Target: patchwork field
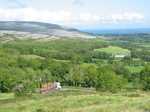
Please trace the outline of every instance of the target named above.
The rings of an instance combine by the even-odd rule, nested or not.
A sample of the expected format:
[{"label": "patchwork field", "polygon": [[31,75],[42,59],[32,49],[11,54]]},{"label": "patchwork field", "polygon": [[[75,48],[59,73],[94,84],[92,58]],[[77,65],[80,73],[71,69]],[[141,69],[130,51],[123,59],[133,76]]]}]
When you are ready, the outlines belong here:
[{"label": "patchwork field", "polygon": [[110,93],[97,93],[95,90],[91,89],[83,89],[79,88],[79,89],[76,88],[72,89],[67,88],[63,90],[64,91],[51,93],[48,95],[43,95],[35,94],[29,97],[14,98],[12,94],[0,94],[0,112],[149,112],[150,110],[150,100],[149,96],[150,94],[141,92],[128,92],[112,94]]}]

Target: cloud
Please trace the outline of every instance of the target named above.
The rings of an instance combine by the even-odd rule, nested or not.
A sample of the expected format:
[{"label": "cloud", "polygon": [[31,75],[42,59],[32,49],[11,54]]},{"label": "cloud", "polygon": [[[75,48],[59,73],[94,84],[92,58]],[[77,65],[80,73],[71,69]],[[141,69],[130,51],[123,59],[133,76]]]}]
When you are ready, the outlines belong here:
[{"label": "cloud", "polygon": [[4,9],[0,9],[0,20],[15,21],[15,20],[24,21],[35,21],[48,22],[61,24],[66,25],[90,25],[107,24],[111,24],[128,23],[139,23],[143,21],[144,19],[144,15],[140,13],[136,12],[131,12],[133,11],[128,12],[118,13],[102,15],[100,14],[94,14],[89,12],[85,12],[75,13],[71,11],[67,10],[68,11],[63,10],[59,11],[40,10],[28,7],[28,8]]},{"label": "cloud", "polygon": [[21,9],[0,9],[0,20],[13,20],[11,21],[19,20],[24,21],[22,20],[31,21],[36,21],[51,22],[64,22],[68,21],[69,23],[70,17],[70,12],[64,11],[58,11],[54,12],[50,11],[43,10],[45,11],[39,10],[38,10],[31,8],[23,8]]},{"label": "cloud", "polygon": [[120,14],[122,13],[118,14],[115,14],[111,16],[114,22],[124,21],[128,22],[132,21],[130,22],[139,22],[143,20],[144,18],[145,17],[141,14],[136,12],[123,12],[125,13]]},{"label": "cloud", "polygon": [[80,14],[75,21],[76,21],[76,24],[94,25],[95,23],[95,25],[98,24],[113,24],[128,23],[139,23],[143,22],[144,18],[145,19],[143,14],[135,12],[126,12],[122,13],[118,13],[112,14],[102,15],[90,13],[80,13]]}]

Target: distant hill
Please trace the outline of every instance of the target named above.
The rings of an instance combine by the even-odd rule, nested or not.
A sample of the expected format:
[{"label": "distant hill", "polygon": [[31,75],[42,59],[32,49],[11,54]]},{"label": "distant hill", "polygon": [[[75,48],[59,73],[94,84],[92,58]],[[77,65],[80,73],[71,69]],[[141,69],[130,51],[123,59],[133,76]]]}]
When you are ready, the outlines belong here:
[{"label": "distant hill", "polygon": [[8,33],[9,34],[14,34],[21,35],[21,37],[30,37],[30,35],[35,38],[42,37],[42,38],[47,37],[53,36],[54,37],[78,37],[85,38],[89,38],[93,37],[89,34],[84,32],[82,32],[76,29],[72,28],[65,27],[60,25],[47,23],[38,22],[34,22],[18,21],[0,21],[0,31],[1,35]]}]

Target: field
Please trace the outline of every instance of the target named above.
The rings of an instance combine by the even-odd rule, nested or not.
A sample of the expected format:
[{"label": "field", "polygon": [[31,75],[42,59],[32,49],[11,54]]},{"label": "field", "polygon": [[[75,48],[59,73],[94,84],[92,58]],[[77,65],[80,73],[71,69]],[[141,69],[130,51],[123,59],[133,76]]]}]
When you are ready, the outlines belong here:
[{"label": "field", "polygon": [[29,97],[24,97],[16,98],[11,94],[0,94],[0,112],[150,112],[150,104],[149,93],[139,92],[131,92],[113,93],[115,94],[109,93],[99,93],[94,90],[94,89],[74,88],[66,88],[60,92],[54,92],[47,95],[43,95],[35,94]]},{"label": "field", "polygon": [[95,49],[94,51],[104,52],[110,54],[115,55],[119,54],[120,55],[126,55],[130,54],[130,51],[128,49],[124,49],[120,47],[112,46],[110,46],[106,48]]}]

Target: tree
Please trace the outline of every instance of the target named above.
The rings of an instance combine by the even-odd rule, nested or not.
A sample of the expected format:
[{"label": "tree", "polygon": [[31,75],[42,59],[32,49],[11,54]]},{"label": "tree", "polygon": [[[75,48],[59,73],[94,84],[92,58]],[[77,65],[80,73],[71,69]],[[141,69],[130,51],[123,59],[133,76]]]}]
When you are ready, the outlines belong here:
[{"label": "tree", "polygon": [[89,87],[94,87],[96,82],[97,72],[97,66],[93,64],[83,64],[81,65],[81,69],[83,72],[83,78],[82,76],[84,83],[84,85],[82,86]]},{"label": "tree", "polygon": [[67,75],[66,79],[68,83],[69,82],[72,86],[81,86],[83,83],[83,73],[79,65],[74,65],[70,70],[68,74]]},{"label": "tree", "polygon": [[115,92],[123,88],[125,84],[126,81],[120,76],[117,76],[114,71],[111,70],[107,68],[103,67],[102,67],[98,69],[98,74],[96,82],[96,88],[97,90],[108,91]]},{"label": "tree", "polygon": [[145,66],[145,68],[141,71],[140,75],[140,79],[143,86],[143,89],[146,90],[150,90],[150,65],[149,65]]}]

